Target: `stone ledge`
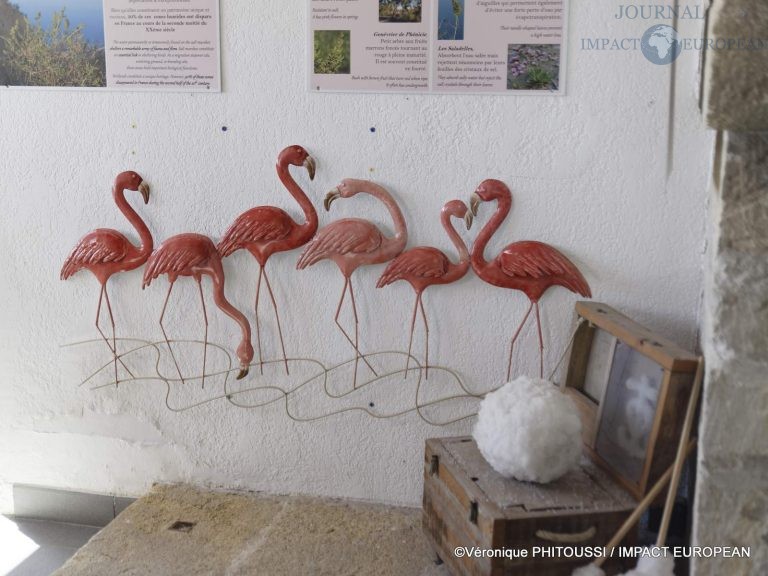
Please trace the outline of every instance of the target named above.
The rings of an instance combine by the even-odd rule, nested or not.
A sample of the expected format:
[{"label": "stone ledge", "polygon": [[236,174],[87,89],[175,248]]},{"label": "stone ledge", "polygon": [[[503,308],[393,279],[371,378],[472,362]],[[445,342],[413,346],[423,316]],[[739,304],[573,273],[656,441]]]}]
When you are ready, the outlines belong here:
[{"label": "stone ledge", "polygon": [[435,556],[422,533],[420,510],[305,497],[266,497],[250,494],[207,491],[184,485],[159,486],[130,506],[77,553],[55,576],[101,576],[112,574],[127,576],[209,576],[213,574],[240,576],[259,574],[274,576],[291,576],[301,574],[353,574],[359,576],[446,576],[445,568],[435,565]]}]

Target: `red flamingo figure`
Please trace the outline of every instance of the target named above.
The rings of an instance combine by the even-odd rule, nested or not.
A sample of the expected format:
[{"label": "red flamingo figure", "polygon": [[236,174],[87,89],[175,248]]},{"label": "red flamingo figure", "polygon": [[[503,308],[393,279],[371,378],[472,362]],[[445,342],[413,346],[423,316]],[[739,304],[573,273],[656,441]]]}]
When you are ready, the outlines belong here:
[{"label": "red flamingo figure", "polygon": [[245,315],[233,306],[226,298],[224,289],[225,279],[221,258],[214,243],[206,236],[193,233],[184,233],[172,237],[164,241],[158,249],[154,251],[148,260],[143,279],[143,288],[149,286],[153,280],[162,274],[168,274],[169,285],[159,322],[167,345],[175,364],[180,380],[185,383],[180,368],[174,355],[163,324],[163,319],[174,284],[179,276],[192,277],[197,282],[202,306],[205,328],[202,382],[204,387],[207,347],[208,321],[201,281],[203,275],[208,275],[212,280],[214,301],[219,308],[238,323],[242,332],[242,338],[236,352],[240,365],[240,371],[236,379],[242,379],[248,374],[254,351],[251,342],[251,332],[250,325]]},{"label": "red flamingo figure", "polygon": [[468,231],[472,227],[473,215],[464,202],[457,200],[451,200],[445,204],[441,211],[441,223],[447,234],[459,253],[459,262],[455,264],[441,251],[432,247],[416,247],[403,252],[389,263],[377,284],[377,288],[381,288],[400,280],[405,280],[411,285],[416,293],[416,298],[411,319],[408,352],[406,360],[405,377],[408,371],[417,311],[421,310],[425,331],[425,369],[427,379],[429,374],[429,328],[422,300],[422,295],[425,289],[433,285],[441,285],[456,282],[465,276],[470,266],[470,259],[468,249],[465,243],[456,231],[451,221],[452,217],[464,219]]},{"label": "red flamingo figure", "polygon": [[304,212],[305,222],[299,225],[282,209],[271,206],[262,206],[251,208],[237,217],[217,247],[222,257],[226,257],[241,249],[247,249],[257,261],[259,265],[255,304],[257,341],[260,371],[263,375],[263,363],[258,310],[262,277],[266,283],[275,315],[286,373],[289,374],[288,364],[277,305],[265,268],[267,262],[271,255],[278,252],[288,251],[304,245],[315,235],[318,227],[318,218],[314,207],[306,195],[290,174],[289,166],[302,166],[308,170],[310,180],[314,179],[316,165],[315,161],[303,147],[294,145],[285,148],[279,154],[276,167],[279,179]]},{"label": "red flamingo figure", "polygon": [[[65,281],[82,269],[88,269],[101,284],[101,288],[96,315],[95,326],[114,356],[115,385],[118,386],[118,359],[131,377],[134,376],[117,353],[115,323],[106,285],[110,277],[115,273],[128,271],[138,268],[146,262],[153,249],[153,238],[146,224],[125,199],[124,190],[137,191],[142,195],[145,204],[149,202],[150,192],[149,186],[137,172],[127,171],[119,174],[115,179],[112,191],[115,203],[139,234],[140,244],[137,248],[121,233],[112,229],[96,229],[82,238],[67,258],[61,270],[60,278]],[[112,328],[112,340],[111,344],[99,325],[101,309],[103,299],[106,303]]]},{"label": "red flamingo figure", "polygon": [[543,377],[543,341],[540,318],[539,301],[545,292],[553,286],[561,286],[586,298],[591,298],[590,287],[578,268],[564,255],[550,245],[534,241],[520,241],[507,245],[498,256],[489,262],[484,259],[486,245],[510,212],[513,198],[508,187],[501,181],[490,179],[482,182],[471,197],[470,210],[476,216],[480,202],[489,202],[494,200],[498,202],[496,212],[480,232],[473,246],[471,264],[476,274],[487,283],[504,288],[521,291],[530,299],[530,305],[522,321],[511,339],[508,365],[507,380],[511,375],[511,364],[514,345],[533,308],[535,312],[540,350],[540,377]]},{"label": "red flamingo figure", "polygon": [[[386,207],[394,221],[395,233],[394,237],[386,237],[371,221],[355,218],[347,218],[338,220],[322,228],[307,245],[297,263],[297,269],[303,269],[323,259],[332,260],[338,267],[345,279],[344,285],[334,319],[336,324],[356,352],[353,387],[356,388],[358,363],[361,357],[375,376],[374,369],[359,349],[359,322],[351,279],[352,274],[360,266],[377,264],[387,262],[402,252],[407,242],[407,226],[401,210],[389,192],[381,186],[370,181],[354,179],[344,179],[337,188],[328,193],[324,201],[325,210],[329,211],[333,202],[338,198],[350,198],[360,193],[368,194],[380,200]],[[339,322],[339,316],[348,289],[355,323],[354,340]]]}]

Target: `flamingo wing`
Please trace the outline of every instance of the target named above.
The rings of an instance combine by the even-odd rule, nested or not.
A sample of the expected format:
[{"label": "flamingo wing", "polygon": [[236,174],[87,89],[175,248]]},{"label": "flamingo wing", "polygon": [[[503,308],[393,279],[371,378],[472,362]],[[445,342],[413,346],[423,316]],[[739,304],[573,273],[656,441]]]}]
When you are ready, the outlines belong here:
[{"label": "flamingo wing", "polygon": [[147,286],[155,279],[163,274],[169,274],[175,276],[182,274],[197,266],[202,265],[209,259],[210,255],[203,251],[194,249],[194,247],[188,247],[173,245],[161,245],[161,247],[151,254],[147,262],[143,279],[143,287]]},{"label": "flamingo wing", "polygon": [[125,258],[127,251],[127,239],[117,231],[109,229],[98,229],[83,237],[67,258],[61,270],[61,279],[65,280],[83,268],[89,268],[103,264],[119,262]]},{"label": "flamingo wing", "polygon": [[218,246],[218,250],[222,257],[228,256],[238,250],[245,248],[248,244],[261,243],[282,239],[290,234],[294,224],[289,215],[281,209],[269,206],[261,206],[249,210],[238,216],[223,237]]},{"label": "flamingo wing", "polygon": [[440,250],[430,247],[416,247],[401,254],[390,262],[377,283],[377,287],[381,288],[401,279],[417,279],[438,278],[446,274],[449,264],[449,260]]},{"label": "flamingo wing", "polygon": [[498,258],[502,271],[509,276],[534,280],[551,279],[553,284],[560,285],[585,297],[591,297],[590,287],[579,270],[567,257],[551,246],[540,242],[530,241],[523,241],[511,244],[504,249]]},{"label": "flamingo wing", "polygon": [[335,256],[351,254],[361,254],[373,252],[381,246],[382,236],[378,228],[370,222],[360,219],[343,219],[334,222],[320,230],[316,236],[308,243],[297,264],[297,268],[302,269],[312,265],[320,260]]}]

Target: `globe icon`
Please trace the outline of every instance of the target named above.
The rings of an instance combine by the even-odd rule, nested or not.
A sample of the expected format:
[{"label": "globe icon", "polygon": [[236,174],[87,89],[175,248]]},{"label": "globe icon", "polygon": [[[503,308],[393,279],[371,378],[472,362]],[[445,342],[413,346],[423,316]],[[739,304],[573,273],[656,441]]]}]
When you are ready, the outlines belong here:
[{"label": "globe icon", "polygon": [[666,65],[670,64],[677,59],[682,50],[682,43],[678,36],[677,31],[671,26],[663,24],[653,26],[646,31],[641,40],[641,49],[644,56],[652,63],[658,65]]}]

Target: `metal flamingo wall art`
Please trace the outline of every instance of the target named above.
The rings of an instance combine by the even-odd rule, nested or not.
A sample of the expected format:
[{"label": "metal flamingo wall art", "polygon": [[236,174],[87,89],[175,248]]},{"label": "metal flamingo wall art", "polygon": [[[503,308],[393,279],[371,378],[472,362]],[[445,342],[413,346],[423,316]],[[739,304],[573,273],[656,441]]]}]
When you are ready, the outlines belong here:
[{"label": "metal flamingo wall art", "polygon": [[[355,270],[361,266],[387,262],[402,252],[407,243],[407,226],[401,210],[389,192],[381,186],[370,181],[354,179],[344,179],[337,188],[327,194],[324,203],[325,209],[329,211],[333,202],[339,198],[350,198],[360,193],[368,194],[380,200],[387,208],[394,222],[395,233],[393,237],[387,237],[370,221],[357,218],[348,218],[337,220],[322,228],[312,240],[308,243],[297,264],[297,269],[303,269],[325,259],[332,260],[338,267],[345,279],[343,288],[334,319],[336,324],[350,344],[354,347],[356,355],[354,366],[353,388],[357,388],[357,376],[359,361],[361,357],[375,376],[376,372],[365,356],[361,354],[359,346],[359,321],[351,277]],[[338,320],[347,291],[349,291],[355,325],[353,339]]]},{"label": "metal flamingo wall art", "polygon": [[226,257],[241,249],[247,249],[258,262],[259,272],[256,286],[255,309],[257,344],[260,371],[263,375],[263,362],[259,316],[259,303],[262,278],[265,282],[274,311],[286,374],[290,374],[278,309],[269,278],[265,269],[268,259],[275,253],[291,250],[304,245],[315,235],[318,227],[318,217],[313,205],[289,172],[289,165],[304,167],[308,170],[310,180],[314,179],[316,165],[314,160],[303,147],[294,145],[286,148],[279,153],[276,167],[279,179],[304,212],[305,221],[303,224],[296,223],[283,209],[271,206],[260,206],[249,209],[236,218],[218,245],[218,250],[222,257]]},{"label": "metal flamingo wall art", "polygon": [[407,375],[411,354],[417,312],[420,308],[425,330],[425,377],[429,376],[429,328],[422,300],[422,295],[425,289],[433,285],[447,284],[458,281],[465,276],[470,266],[470,260],[468,248],[453,226],[451,217],[464,219],[468,231],[472,227],[473,215],[464,202],[453,200],[445,204],[441,212],[441,223],[459,254],[459,262],[454,265],[442,251],[432,247],[416,247],[403,252],[390,262],[377,283],[377,287],[381,288],[400,280],[407,281],[417,293],[411,319],[408,352],[406,359],[405,378]]},{"label": "metal flamingo wall art", "polygon": [[163,325],[163,320],[174,284],[180,275],[191,277],[198,283],[205,327],[202,379],[203,388],[205,382],[208,333],[208,321],[202,285],[202,276],[207,275],[212,279],[214,301],[219,308],[239,324],[242,334],[242,338],[236,352],[240,365],[240,371],[236,379],[242,379],[248,374],[254,351],[251,342],[251,329],[247,318],[227,300],[224,289],[225,279],[221,258],[214,243],[206,236],[193,233],[186,233],[174,236],[168,239],[149,257],[143,278],[143,288],[149,286],[154,279],[163,274],[168,275],[169,285],[159,322],[169,351],[172,357],[182,384],[184,379]]},{"label": "metal flamingo wall art", "polygon": [[[119,383],[117,362],[120,362],[131,377],[132,373],[119,357],[117,351],[115,322],[106,285],[110,277],[115,273],[128,271],[138,268],[146,262],[153,249],[153,238],[146,224],[125,199],[125,190],[140,192],[145,204],[149,202],[150,190],[148,185],[136,171],[121,172],[116,178],[112,190],[115,203],[139,234],[140,244],[137,248],[121,233],[112,229],[97,229],[84,236],[69,255],[62,268],[60,276],[62,280],[66,280],[82,269],[88,269],[102,285],[97,308],[95,324],[98,331],[114,356],[114,368],[115,386]],[[100,316],[103,299],[106,303],[112,328],[112,340],[111,344],[99,325]]]},{"label": "metal flamingo wall art", "polygon": [[482,229],[473,245],[471,264],[476,274],[484,281],[495,286],[521,291],[529,298],[530,306],[511,339],[507,375],[510,380],[514,345],[534,306],[538,333],[540,357],[540,376],[543,377],[543,355],[544,347],[540,317],[539,302],[544,293],[553,286],[561,286],[586,298],[591,298],[590,287],[579,270],[567,257],[551,246],[537,241],[519,241],[508,245],[491,261],[485,260],[484,254],[487,244],[506,218],[512,206],[512,196],[508,187],[501,181],[491,179],[483,181],[472,195],[470,203],[471,213],[476,216],[480,202],[497,201],[497,207],[493,216]]}]

